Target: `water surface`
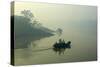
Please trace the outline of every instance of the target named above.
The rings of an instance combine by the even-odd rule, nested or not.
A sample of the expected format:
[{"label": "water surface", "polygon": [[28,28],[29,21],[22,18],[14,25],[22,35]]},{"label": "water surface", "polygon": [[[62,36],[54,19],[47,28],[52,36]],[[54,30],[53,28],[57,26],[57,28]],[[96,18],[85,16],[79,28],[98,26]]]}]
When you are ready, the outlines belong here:
[{"label": "water surface", "polygon": [[[56,35],[49,37],[44,38],[34,41],[34,40],[30,42],[28,48],[19,49],[15,49],[15,64],[18,65],[34,64],[38,64],[51,63],[66,62],[82,61],[85,61],[96,60],[97,55],[95,54],[97,54],[96,49],[96,25],[93,21],[93,23],[89,22],[85,22],[81,21],[84,23],[80,24],[80,27],[78,24],[74,24],[74,26],[70,27],[66,26],[68,25],[64,26],[63,25],[63,23],[61,23],[63,27],[62,28],[63,28],[63,32],[61,36]],[[55,52],[52,48],[54,43],[57,42],[59,42],[57,41],[61,38],[65,40],[65,42],[66,42],[70,40],[72,42],[71,45],[71,49],[66,49],[64,53],[63,55],[63,53],[61,54]],[[82,25],[86,25],[85,27]]]}]

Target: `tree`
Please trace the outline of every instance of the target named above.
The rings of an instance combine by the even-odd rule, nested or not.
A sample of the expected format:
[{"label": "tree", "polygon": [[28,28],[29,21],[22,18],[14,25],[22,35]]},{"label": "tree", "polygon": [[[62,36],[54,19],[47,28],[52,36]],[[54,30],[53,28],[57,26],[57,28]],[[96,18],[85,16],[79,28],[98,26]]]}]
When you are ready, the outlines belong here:
[{"label": "tree", "polygon": [[30,19],[34,18],[34,17],[33,13],[29,10],[24,10],[20,12],[22,13],[20,14],[22,14],[26,17]]},{"label": "tree", "polygon": [[59,27],[56,31],[56,33],[60,36],[62,34],[63,30],[60,28]]}]

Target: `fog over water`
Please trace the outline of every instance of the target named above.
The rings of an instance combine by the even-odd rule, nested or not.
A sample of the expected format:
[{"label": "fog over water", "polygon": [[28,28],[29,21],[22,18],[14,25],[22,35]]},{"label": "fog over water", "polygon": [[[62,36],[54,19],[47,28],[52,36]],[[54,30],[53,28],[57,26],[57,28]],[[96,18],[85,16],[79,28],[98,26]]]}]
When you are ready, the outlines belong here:
[{"label": "fog over water", "polygon": [[[26,30],[24,31],[24,33],[21,33],[26,35],[22,35],[19,37],[17,36],[17,33],[19,33],[20,34],[19,32],[15,33],[16,34],[16,41],[15,44],[19,47],[21,47],[21,48],[18,49],[14,49],[15,50],[15,65],[27,65],[27,64],[44,64],[44,63],[74,62],[74,61],[91,61],[91,60],[96,60],[97,59],[97,7],[94,6],[81,6],[81,5],[62,5],[62,4],[31,3],[31,2],[26,3],[26,2],[15,2],[15,15],[18,16],[16,17],[17,18],[17,20],[15,19],[17,23],[18,20],[19,19],[19,22],[21,20],[22,21],[22,19],[17,18],[18,17],[20,16],[20,18],[23,18],[24,21],[23,22],[25,21],[26,22],[27,21],[28,22],[27,20],[25,21],[24,19],[26,18],[23,18],[23,15],[20,14],[20,13],[22,10],[27,9],[27,10],[30,10],[34,15],[36,20],[38,20],[39,23],[41,23],[43,27],[41,27],[41,29],[34,28],[34,30],[33,31],[31,30],[31,27],[30,24],[26,24],[30,26],[26,28],[23,27],[21,28],[23,30],[23,29],[27,29],[28,30],[28,32],[32,31],[34,33],[34,35],[33,34],[29,36],[25,36],[28,35],[29,33],[25,34],[25,32],[27,32]],[[59,39],[64,39],[65,42],[71,41],[71,49],[67,49],[64,51],[65,52],[60,54],[56,52],[52,48],[55,42],[58,42],[59,41]],[[62,34],[61,35],[59,35],[56,32],[57,29],[59,29],[59,28],[62,30]],[[26,46],[24,44],[27,44],[27,48],[22,48],[22,47]],[[18,44],[23,44],[23,46],[18,46]],[[23,24],[22,25],[20,24],[20,26],[23,26]],[[18,29],[18,31],[20,30],[17,28],[16,29]],[[35,34],[34,31],[36,32]],[[46,30],[44,31],[44,29]],[[19,24],[20,22],[18,24]]]}]

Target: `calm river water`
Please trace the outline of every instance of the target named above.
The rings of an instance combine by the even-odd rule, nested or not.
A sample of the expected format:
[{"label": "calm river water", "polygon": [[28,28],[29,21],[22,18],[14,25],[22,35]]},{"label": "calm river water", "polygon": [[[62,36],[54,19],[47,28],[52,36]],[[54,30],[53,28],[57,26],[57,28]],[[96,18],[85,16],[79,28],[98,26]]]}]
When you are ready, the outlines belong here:
[{"label": "calm river water", "polygon": [[[34,41],[33,41],[29,44],[28,48],[20,49],[15,49],[15,65],[22,65],[37,64],[44,64],[53,63],[68,62],[83,61],[87,61],[96,60],[97,55],[95,54],[97,54],[96,49],[97,46],[96,45],[97,38],[96,37],[96,23],[85,22],[86,23],[84,23],[77,25],[79,24],[73,24],[75,25],[71,27],[70,25],[70,27],[66,26],[62,26],[63,32],[61,36],[56,35],[49,37]],[[52,48],[53,44],[61,38],[65,40],[65,42],[70,41],[71,41],[71,49],[67,49],[64,51],[64,55],[63,53],[60,54],[55,52]],[[66,25],[64,24],[63,24],[61,25]],[[49,48],[51,49],[48,49]]]}]

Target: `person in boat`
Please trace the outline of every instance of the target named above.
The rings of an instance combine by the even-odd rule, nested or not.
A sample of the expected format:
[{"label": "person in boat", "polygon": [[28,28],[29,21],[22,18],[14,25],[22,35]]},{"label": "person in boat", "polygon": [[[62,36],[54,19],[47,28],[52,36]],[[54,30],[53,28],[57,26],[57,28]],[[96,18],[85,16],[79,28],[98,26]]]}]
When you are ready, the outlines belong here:
[{"label": "person in boat", "polygon": [[64,40],[59,39],[59,43],[56,42],[53,46],[55,48],[65,48],[63,49],[67,48],[71,48],[70,45],[71,41],[68,41],[66,44]]}]

